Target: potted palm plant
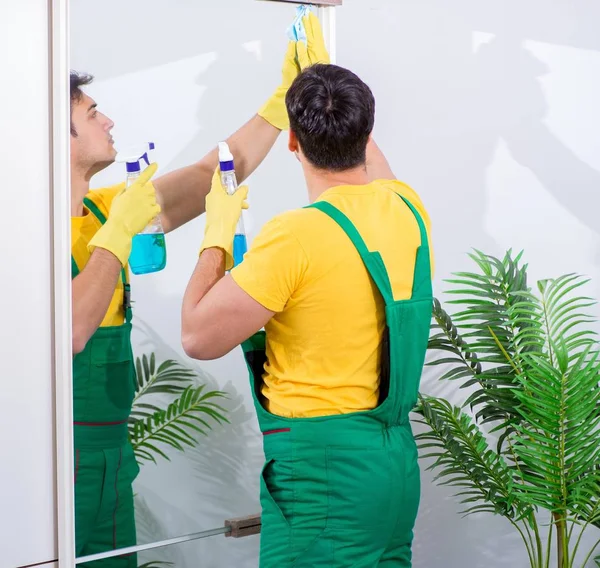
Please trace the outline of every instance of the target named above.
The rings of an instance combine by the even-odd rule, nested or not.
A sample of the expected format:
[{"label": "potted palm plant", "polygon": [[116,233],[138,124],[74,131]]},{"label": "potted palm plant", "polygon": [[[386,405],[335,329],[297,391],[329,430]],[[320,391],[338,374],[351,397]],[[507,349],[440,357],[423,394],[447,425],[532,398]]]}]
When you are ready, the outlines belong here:
[{"label": "potted palm plant", "polygon": [[486,512],[504,516],[522,536],[531,568],[547,568],[555,557],[559,568],[583,568],[589,563],[600,540],[584,550],[582,536],[600,526],[600,361],[598,337],[590,328],[591,318],[587,310],[594,303],[580,292],[586,280],[575,274],[538,282],[535,294],[527,283],[527,266],[509,251],[502,260],[476,251],[472,255],[477,271],[457,274],[449,282],[450,304],[458,308],[450,317],[439,301],[434,299],[432,333],[428,349],[436,355],[429,364],[444,367],[441,381],[454,381],[459,389],[465,389],[465,404],[458,408],[442,398],[421,394],[416,419],[423,427],[417,436],[421,457],[431,459],[429,468],[437,472],[436,483],[455,487],[466,514]]}]

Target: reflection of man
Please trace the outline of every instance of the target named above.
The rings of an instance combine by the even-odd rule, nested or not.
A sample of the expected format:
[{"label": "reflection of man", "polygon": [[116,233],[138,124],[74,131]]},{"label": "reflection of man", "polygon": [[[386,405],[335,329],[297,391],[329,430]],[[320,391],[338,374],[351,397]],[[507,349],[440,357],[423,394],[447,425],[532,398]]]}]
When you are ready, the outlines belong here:
[{"label": "reflection of man", "polygon": [[[255,405],[263,437],[266,461],[261,478],[262,529],[260,566],[264,568],[375,566],[411,567],[412,533],[419,505],[420,474],[408,414],[415,405],[429,334],[432,294],[427,215],[416,193],[395,179],[387,163],[371,139],[375,103],[370,89],[351,71],[332,65],[310,65],[292,84],[286,98],[290,121],[289,149],[297,155],[305,175],[311,207],[282,214],[263,227],[242,263],[225,276],[232,264],[231,243],[248,188],[230,197],[222,188],[217,169],[206,203],[206,232],[198,264],[183,299],[182,340],[186,353],[201,360],[220,357],[242,342],[254,387]],[[309,62],[328,62],[317,21],[313,19],[307,29]],[[298,44],[300,62],[306,57]]]},{"label": "reflection of man", "polygon": [[[73,359],[76,534],[76,554],[80,557],[134,545],[136,541],[133,506],[132,483],[139,470],[128,438],[127,425],[134,393],[134,367],[130,339],[132,310],[130,301],[127,267],[133,236],[140,231],[160,212],[165,232],[173,230],[204,212],[205,200],[217,162],[216,149],[197,163],[162,176],[151,182],[156,166],[151,164],[128,190],[122,185],[90,191],[90,179],[113,162],[116,155],[111,134],[113,123],[97,109],[97,104],[80,89],[91,82],[90,76],[71,73],[71,128]],[[258,114],[227,140],[235,156],[238,175],[243,179],[257,167],[271,148],[281,130],[287,128],[287,114],[284,99],[287,89],[299,71],[294,59],[295,46],[291,43],[284,62],[283,83]],[[137,565],[135,554],[89,563],[100,568],[129,568]]]}]

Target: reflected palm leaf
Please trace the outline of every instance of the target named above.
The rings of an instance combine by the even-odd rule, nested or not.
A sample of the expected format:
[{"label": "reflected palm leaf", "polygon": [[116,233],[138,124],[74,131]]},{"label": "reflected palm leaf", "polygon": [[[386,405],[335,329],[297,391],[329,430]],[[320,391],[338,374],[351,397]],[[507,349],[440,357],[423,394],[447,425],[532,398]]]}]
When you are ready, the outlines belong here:
[{"label": "reflected palm leaf", "polygon": [[157,367],[155,353],[149,356],[145,355],[136,359],[136,393],[128,422],[129,436],[138,462],[151,461],[155,463],[158,456],[168,460],[167,447],[180,451],[199,445],[200,435],[206,436],[214,425],[229,422],[225,416],[226,410],[217,403],[217,399],[227,397],[226,393],[216,390],[206,391],[206,385],[196,386],[197,373],[172,359],[165,360]]},{"label": "reflected palm leaf", "polygon": [[190,386],[185,389],[180,397],[169,404],[166,409],[159,409],[144,418],[137,419],[130,423],[130,437],[136,457],[139,461],[151,461],[156,463],[156,454],[167,460],[170,459],[165,451],[165,445],[180,451],[185,451],[186,447],[192,448],[199,444],[198,434],[206,436],[215,423],[227,423],[228,419],[224,415],[225,409],[214,401],[227,395],[220,391],[211,391],[205,392],[205,385],[197,387]]}]

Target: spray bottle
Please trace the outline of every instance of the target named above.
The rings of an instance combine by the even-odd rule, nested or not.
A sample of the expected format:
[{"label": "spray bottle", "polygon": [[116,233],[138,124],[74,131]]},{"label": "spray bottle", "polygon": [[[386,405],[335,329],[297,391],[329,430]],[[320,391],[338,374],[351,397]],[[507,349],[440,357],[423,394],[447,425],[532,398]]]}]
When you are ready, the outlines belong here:
[{"label": "spray bottle", "polygon": [[[132,272],[137,275],[160,271],[166,267],[166,251],[164,231],[159,216],[156,216],[143,231],[133,237],[131,253],[129,259],[129,265]],[[155,147],[154,143],[150,142],[141,149],[135,150],[125,156],[119,156],[118,161],[125,162],[127,174],[125,187],[129,188],[141,174],[140,162],[144,161],[148,166],[150,162],[148,155]]]},{"label": "spray bottle", "polygon": [[[233,195],[238,188],[237,178],[235,173],[233,156],[230,151],[228,144],[225,142],[219,142],[218,146],[219,150],[219,159],[221,174],[221,182],[229,195]],[[233,245],[233,249],[234,267],[242,262],[244,256],[247,251],[247,242],[243,219],[241,214],[236,228]]]}]

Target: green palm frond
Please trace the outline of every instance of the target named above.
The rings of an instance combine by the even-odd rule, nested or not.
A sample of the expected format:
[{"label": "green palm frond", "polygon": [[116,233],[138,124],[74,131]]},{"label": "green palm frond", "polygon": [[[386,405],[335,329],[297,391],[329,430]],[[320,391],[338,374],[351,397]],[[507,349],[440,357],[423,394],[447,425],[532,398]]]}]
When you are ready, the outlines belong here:
[{"label": "green palm frond", "polygon": [[524,419],[516,426],[517,434],[514,449],[518,459],[530,467],[523,476],[526,483],[515,487],[520,498],[555,513],[575,511],[586,519],[592,515],[590,497],[600,493],[599,477],[595,467],[600,463],[600,414],[597,409],[600,399],[598,384],[600,369],[599,354],[588,349],[580,353],[569,369],[569,354],[564,346],[556,345],[553,350],[558,366],[552,367],[547,359],[534,355],[526,355],[527,375],[519,378],[524,387],[516,393],[520,401],[519,412]]},{"label": "green palm frond", "polygon": [[428,349],[432,351],[442,351],[451,354],[436,360],[426,363],[430,366],[456,364],[456,367],[446,372],[441,376],[439,380],[453,380],[468,379],[460,388],[466,388],[478,382],[477,376],[482,373],[482,367],[477,357],[476,352],[472,350],[460,334],[450,317],[443,308],[438,299],[434,298],[432,312],[433,316],[432,331],[428,344]]},{"label": "green palm frond", "polygon": [[576,358],[581,350],[591,345],[597,345],[597,334],[587,326],[596,320],[584,311],[596,303],[590,298],[573,294],[590,281],[572,273],[553,280],[543,280],[538,283],[538,289],[541,295],[541,304],[543,308],[543,322],[548,345],[548,353],[551,364],[554,358],[554,346],[560,344],[571,358]]},{"label": "green palm frond", "polygon": [[141,461],[151,461],[156,463],[155,454],[169,460],[168,456],[165,452],[165,445],[184,452],[185,447],[195,447],[199,442],[199,435],[207,435],[214,425],[229,422],[225,416],[226,410],[214,401],[227,396],[222,391],[211,391],[205,392],[205,385],[197,387],[190,386],[185,389],[179,398],[170,403],[165,410],[158,410],[151,414],[130,423],[130,436],[136,457]]},{"label": "green palm frond", "polygon": [[430,338],[429,349],[433,351],[443,351],[444,355],[428,364],[433,365],[454,364],[440,379],[465,380],[459,388],[477,387],[464,404],[476,410],[476,418],[484,424],[493,423],[501,430],[517,419],[515,409],[517,402],[513,391],[516,387],[514,361],[519,361],[521,352],[531,350],[532,346],[540,343],[539,334],[535,331],[540,327],[529,318],[511,319],[508,312],[525,310],[521,303],[528,293],[526,267],[519,264],[521,254],[514,260],[508,252],[503,261],[477,251],[471,257],[480,269],[482,274],[465,272],[457,273],[455,278],[447,281],[455,286],[449,293],[459,297],[448,304],[461,305],[461,311],[451,318],[436,299],[433,307],[435,334]]},{"label": "green palm frond", "polygon": [[447,281],[460,287],[448,291],[457,298],[447,303],[461,306],[461,310],[453,316],[453,321],[462,331],[464,338],[479,355],[482,363],[506,365],[506,355],[498,348],[497,337],[515,360],[518,349],[515,339],[516,330],[507,314],[508,310],[519,301],[520,297],[528,291],[526,267],[520,265],[520,253],[514,260],[508,252],[503,261],[476,251],[470,255],[480,269],[481,274],[465,273],[458,273],[456,278]]},{"label": "green palm frond", "polygon": [[136,393],[134,398],[132,411],[128,421],[130,425],[151,416],[162,408],[149,400],[151,395],[177,395],[182,393],[191,383],[196,376],[194,372],[174,360],[166,360],[156,367],[155,353],[151,353],[149,357],[145,354],[141,357],[136,359]]},{"label": "green palm frond", "polygon": [[417,422],[427,426],[428,430],[415,436],[420,450],[422,459],[433,458],[434,462],[427,468],[431,470],[440,470],[435,479],[439,485],[449,485],[461,489],[456,495],[462,504],[468,505],[467,509],[463,511],[465,515],[482,512],[489,512],[502,515],[510,519],[518,520],[530,514],[530,508],[521,503],[515,498],[512,475],[506,464],[500,456],[490,448],[483,434],[470,416],[443,399],[421,396],[416,412],[422,417]]},{"label": "green palm frond", "polygon": [[149,358],[145,353],[141,358],[136,358],[136,374],[137,378],[136,391],[136,399],[149,394],[174,394],[182,392],[189,383],[196,375],[191,369],[185,367],[176,361],[171,359],[163,361],[156,369],[156,361],[155,354],[151,353]]}]

